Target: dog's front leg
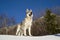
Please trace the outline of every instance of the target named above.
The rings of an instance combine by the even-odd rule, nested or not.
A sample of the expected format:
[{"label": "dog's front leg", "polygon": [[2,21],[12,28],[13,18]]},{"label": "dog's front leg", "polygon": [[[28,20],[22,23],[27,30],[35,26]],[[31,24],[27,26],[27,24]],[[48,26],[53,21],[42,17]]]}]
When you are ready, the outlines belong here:
[{"label": "dog's front leg", "polygon": [[23,36],[23,33],[21,33],[21,36]]},{"label": "dog's front leg", "polygon": [[26,28],[24,28],[24,36],[28,36],[26,34]]},{"label": "dog's front leg", "polygon": [[29,36],[33,36],[31,34],[31,27],[29,27]]}]

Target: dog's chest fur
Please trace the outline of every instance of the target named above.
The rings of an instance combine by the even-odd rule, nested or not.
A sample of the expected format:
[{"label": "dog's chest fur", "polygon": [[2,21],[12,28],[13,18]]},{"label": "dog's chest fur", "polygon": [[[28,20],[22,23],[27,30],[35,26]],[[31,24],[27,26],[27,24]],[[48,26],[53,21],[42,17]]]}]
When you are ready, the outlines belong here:
[{"label": "dog's chest fur", "polygon": [[25,25],[31,25],[32,23],[32,18],[26,18],[25,21]]},{"label": "dog's chest fur", "polygon": [[25,29],[23,28],[29,28],[32,24],[32,18],[25,18],[24,22],[21,24],[21,28]]}]

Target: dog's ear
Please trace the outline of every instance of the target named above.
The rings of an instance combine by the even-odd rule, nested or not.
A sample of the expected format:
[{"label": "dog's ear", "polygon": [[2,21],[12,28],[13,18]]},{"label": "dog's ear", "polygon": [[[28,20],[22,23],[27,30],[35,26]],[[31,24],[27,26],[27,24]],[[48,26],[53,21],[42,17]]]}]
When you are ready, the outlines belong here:
[{"label": "dog's ear", "polygon": [[30,11],[31,12],[32,12],[31,8]]},{"label": "dog's ear", "polygon": [[26,13],[30,12],[29,11],[29,9],[26,9]]}]

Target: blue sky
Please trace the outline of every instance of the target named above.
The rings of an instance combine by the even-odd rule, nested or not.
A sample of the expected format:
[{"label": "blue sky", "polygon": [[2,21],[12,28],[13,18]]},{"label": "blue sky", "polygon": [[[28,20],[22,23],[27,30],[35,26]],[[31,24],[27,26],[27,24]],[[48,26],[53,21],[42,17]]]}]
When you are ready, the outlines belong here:
[{"label": "blue sky", "polygon": [[32,9],[33,10],[33,14],[36,15],[40,15],[37,13],[40,13],[41,16],[43,14],[41,13],[40,12],[41,12],[47,8],[60,7],[60,0],[0,0],[0,15],[1,13],[5,13],[9,16],[7,17],[14,17],[17,23],[21,22],[25,17],[26,13],[26,9],[29,8],[27,9]]}]

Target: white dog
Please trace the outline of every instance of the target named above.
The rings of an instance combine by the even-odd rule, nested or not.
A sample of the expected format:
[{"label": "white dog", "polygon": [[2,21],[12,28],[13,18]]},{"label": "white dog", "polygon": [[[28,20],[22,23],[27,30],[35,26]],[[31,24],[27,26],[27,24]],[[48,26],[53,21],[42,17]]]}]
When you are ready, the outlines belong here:
[{"label": "white dog", "polygon": [[20,24],[18,24],[18,29],[17,27],[16,35],[22,36],[24,36],[22,35],[27,36],[26,31],[28,29],[30,37],[31,35],[32,37],[31,32],[31,27],[33,19],[33,16],[31,8],[29,11],[27,8],[26,13],[26,17],[22,23]]}]

